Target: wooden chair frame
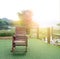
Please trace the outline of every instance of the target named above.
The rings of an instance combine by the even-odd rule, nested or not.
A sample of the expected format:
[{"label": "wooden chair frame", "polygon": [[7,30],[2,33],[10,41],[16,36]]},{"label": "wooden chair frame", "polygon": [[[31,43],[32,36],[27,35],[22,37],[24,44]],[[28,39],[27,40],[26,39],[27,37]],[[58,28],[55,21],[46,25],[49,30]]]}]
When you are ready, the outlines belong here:
[{"label": "wooden chair frame", "polygon": [[[26,46],[26,48],[25,51],[27,52],[28,41],[27,41],[28,37],[26,36],[26,30],[25,33],[23,32],[24,31],[24,27],[16,27],[16,29],[19,28],[18,30],[21,28],[23,33],[21,33],[19,34],[19,32],[18,33],[16,32],[15,35],[13,36],[13,40],[12,40],[12,50],[11,50],[13,52],[15,49],[16,46]],[[18,42],[21,41],[21,43],[22,43],[22,41],[25,41],[25,43],[24,44],[20,44],[18,45],[15,43],[15,41],[18,41]],[[16,30],[16,31],[18,31]]]}]

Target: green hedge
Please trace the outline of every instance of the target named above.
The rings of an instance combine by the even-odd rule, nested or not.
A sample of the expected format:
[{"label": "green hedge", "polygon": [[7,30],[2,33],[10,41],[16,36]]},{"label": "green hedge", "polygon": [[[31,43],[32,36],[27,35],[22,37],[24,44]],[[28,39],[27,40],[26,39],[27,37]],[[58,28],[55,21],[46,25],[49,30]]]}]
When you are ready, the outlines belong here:
[{"label": "green hedge", "polygon": [[12,31],[4,30],[0,30],[0,36],[3,36],[1,37],[6,36],[13,36],[14,35],[14,31],[10,30]]}]

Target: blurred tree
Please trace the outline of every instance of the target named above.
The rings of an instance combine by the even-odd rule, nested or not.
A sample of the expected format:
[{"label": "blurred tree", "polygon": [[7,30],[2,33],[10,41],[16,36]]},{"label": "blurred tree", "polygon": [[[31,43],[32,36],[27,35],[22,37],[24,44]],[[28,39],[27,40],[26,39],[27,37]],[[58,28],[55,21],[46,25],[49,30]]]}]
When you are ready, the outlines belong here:
[{"label": "blurred tree", "polygon": [[26,28],[27,34],[31,33],[30,32],[32,21],[32,12],[29,10],[26,10],[22,11],[22,13],[18,13],[19,18],[20,20],[20,24],[21,26],[25,26]]},{"label": "blurred tree", "polygon": [[6,18],[4,21],[3,17],[1,20],[0,18],[0,30],[4,29],[8,29],[10,25],[11,27],[12,23],[11,22],[6,20]]},{"label": "blurred tree", "polygon": [[23,17],[23,14],[18,12],[18,16],[20,21],[20,26],[24,26],[25,25]]}]

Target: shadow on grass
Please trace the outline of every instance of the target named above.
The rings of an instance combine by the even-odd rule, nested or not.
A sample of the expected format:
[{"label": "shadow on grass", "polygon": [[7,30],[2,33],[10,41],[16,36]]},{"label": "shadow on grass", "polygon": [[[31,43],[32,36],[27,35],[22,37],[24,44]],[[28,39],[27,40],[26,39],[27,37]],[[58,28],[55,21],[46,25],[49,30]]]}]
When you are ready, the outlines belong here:
[{"label": "shadow on grass", "polygon": [[13,54],[11,55],[16,56],[24,56],[28,53],[25,51],[15,51],[11,53]]}]

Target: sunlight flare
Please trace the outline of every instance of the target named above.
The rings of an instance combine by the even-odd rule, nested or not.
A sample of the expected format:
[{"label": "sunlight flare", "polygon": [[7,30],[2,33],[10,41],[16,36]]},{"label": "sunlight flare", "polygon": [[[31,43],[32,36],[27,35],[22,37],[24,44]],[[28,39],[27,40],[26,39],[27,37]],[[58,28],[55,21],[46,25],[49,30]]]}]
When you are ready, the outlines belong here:
[{"label": "sunlight flare", "polygon": [[[18,0],[20,1],[14,0],[1,0],[0,3],[0,18],[6,17],[12,20],[16,20],[14,21],[19,20],[17,13],[22,11],[23,10],[32,10],[33,12],[33,20],[39,24],[41,26],[51,26],[51,25],[56,23],[56,22],[60,22],[59,19],[59,0],[28,0],[30,1],[26,0]],[[4,2],[3,3],[3,1],[4,1]],[[57,20],[58,20],[59,21],[57,21]]]}]

